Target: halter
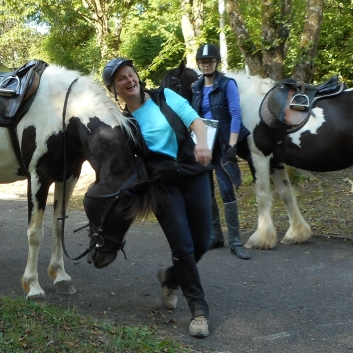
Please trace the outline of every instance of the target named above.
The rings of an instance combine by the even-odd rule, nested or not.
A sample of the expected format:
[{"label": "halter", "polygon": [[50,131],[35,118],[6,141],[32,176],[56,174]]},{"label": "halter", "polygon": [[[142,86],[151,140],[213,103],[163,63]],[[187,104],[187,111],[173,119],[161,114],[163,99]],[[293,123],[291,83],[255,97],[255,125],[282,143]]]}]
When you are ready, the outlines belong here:
[{"label": "halter", "polygon": [[[132,194],[126,190],[138,176],[136,172],[129,177],[118,191],[112,194],[94,195],[90,195],[86,192],[87,197],[100,199],[101,198],[107,198],[114,197],[114,198],[106,211],[100,221],[98,232],[91,235],[91,239],[93,240],[87,249],[80,255],[74,258],[70,257],[66,250],[64,238],[65,226],[65,221],[68,217],[65,212],[66,186],[66,122],[65,124],[66,111],[69,95],[72,87],[78,79],[75,79],[70,85],[66,93],[62,115],[63,139],[64,158],[63,177],[63,190],[62,213],[62,217],[56,219],[63,221],[62,222],[62,229],[61,236],[63,252],[70,260],[77,260],[88,254],[93,249],[103,251],[105,250],[99,249],[104,245],[104,241],[108,240],[116,245],[115,249],[123,252],[125,258],[126,260],[126,256],[124,249],[126,242],[125,240],[121,242],[106,234],[103,231],[106,220],[113,209],[116,205],[122,194],[132,196]],[[89,224],[87,224],[73,231],[75,232],[89,226]]]}]

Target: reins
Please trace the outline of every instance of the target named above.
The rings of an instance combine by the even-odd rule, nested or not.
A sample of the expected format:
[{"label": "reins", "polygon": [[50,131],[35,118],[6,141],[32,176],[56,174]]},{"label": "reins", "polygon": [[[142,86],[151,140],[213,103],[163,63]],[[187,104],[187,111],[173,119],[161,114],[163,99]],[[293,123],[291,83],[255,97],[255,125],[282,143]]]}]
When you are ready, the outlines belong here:
[{"label": "reins", "polygon": [[[62,210],[62,217],[58,217],[57,219],[62,221],[61,239],[63,251],[66,256],[67,257],[72,260],[78,260],[88,254],[92,249],[97,248],[95,249],[101,248],[104,244],[104,240],[108,240],[116,245],[116,249],[122,251],[126,260],[124,248],[126,241],[119,241],[108,235],[103,232],[104,225],[106,220],[120,198],[121,194],[125,194],[129,196],[133,195],[126,190],[130,185],[138,176],[136,172],[129,177],[118,191],[112,194],[94,195],[89,195],[87,191],[85,197],[100,199],[113,197],[114,198],[108,208],[103,215],[100,221],[100,225],[97,233],[92,234],[91,239],[91,243],[87,249],[80,255],[74,258],[71,257],[68,253],[65,246],[65,220],[69,217],[66,214],[66,172],[67,174],[66,165],[66,122],[65,122],[68,99],[72,86],[76,83],[78,79],[75,79],[70,85],[66,93],[63,109],[62,116],[63,142],[64,163],[63,170],[63,187]],[[73,231],[76,232],[90,226],[87,224]]]},{"label": "reins", "polygon": [[73,260],[77,260],[81,258],[87,254],[89,250],[88,249],[83,253],[79,256],[75,258],[71,258],[68,253],[65,246],[65,222],[68,217],[66,214],[66,170],[66,160],[67,162],[66,155],[66,121],[65,123],[66,115],[67,105],[70,92],[73,85],[77,82],[78,78],[75,78],[70,85],[66,93],[63,109],[62,116],[63,141],[63,186],[62,209],[62,217],[58,217],[57,219],[62,221],[61,237],[63,252],[69,259]]}]

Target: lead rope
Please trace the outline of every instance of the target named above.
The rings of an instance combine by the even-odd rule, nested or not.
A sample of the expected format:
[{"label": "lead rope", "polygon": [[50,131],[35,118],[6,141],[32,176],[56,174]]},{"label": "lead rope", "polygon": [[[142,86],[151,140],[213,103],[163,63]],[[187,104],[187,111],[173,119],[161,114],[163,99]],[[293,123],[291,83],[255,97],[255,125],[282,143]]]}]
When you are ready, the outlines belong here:
[{"label": "lead rope", "polygon": [[62,217],[58,217],[57,219],[62,221],[62,226],[61,237],[63,252],[69,259],[73,260],[77,260],[81,258],[87,254],[91,250],[88,249],[83,253],[79,256],[75,258],[71,258],[67,252],[65,245],[65,221],[68,217],[66,214],[66,206],[65,208],[66,202],[66,159],[66,121],[65,123],[66,116],[66,112],[69,95],[71,91],[72,86],[77,82],[78,78],[75,78],[70,85],[66,93],[63,109],[62,116],[63,141],[63,151],[64,155],[63,160],[64,160],[63,169],[63,186],[62,209]]}]

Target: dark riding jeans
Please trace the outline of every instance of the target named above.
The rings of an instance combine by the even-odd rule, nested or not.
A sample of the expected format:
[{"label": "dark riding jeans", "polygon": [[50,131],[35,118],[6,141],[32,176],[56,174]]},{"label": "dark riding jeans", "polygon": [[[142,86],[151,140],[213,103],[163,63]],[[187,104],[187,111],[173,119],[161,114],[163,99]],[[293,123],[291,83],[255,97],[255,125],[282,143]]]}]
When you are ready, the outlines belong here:
[{"label": "dark riding jeans", "polygon": [[163,197],[163,201],[155,215],[165,234],[168,242],[170,246],[173,257],[181,257],[194,254],[196,262],[200,260],[201,257],[208,249],[211,233],[211,202],[209,178],[207,173],[200,176],[188,179],[183,184],[176,186],[166,186]]},{"label": "dark riding jeans", "polygon": [[[227,173],[223,168],[221,164],[222,153],[221,148],[218,144],[215,144],[212,156],[212,165],[214,166],[220,193],[223,203],[227,203],[234,202],[236,198],[234,190],[234,185],[231,179]],[[211,186],[211,192],[212,198],[215,198],[214,191],[213,171],[210,172]]]}]

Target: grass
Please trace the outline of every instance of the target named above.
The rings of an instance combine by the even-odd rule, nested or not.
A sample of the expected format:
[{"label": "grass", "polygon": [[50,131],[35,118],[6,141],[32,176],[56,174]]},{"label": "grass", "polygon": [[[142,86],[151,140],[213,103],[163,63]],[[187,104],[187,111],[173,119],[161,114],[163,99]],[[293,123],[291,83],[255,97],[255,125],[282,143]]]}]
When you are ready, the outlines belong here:
[{"label": "grass", "polygon": [[117,327],[97,322],[89,318],[77,315],[73,310],[63,310],[50,305],[46,306],[21,299],[13,299],[6,297],[0,298],[0,353],[60,353],[64,352],[87,353],[148,353],[185,353],[194,352],[191,348],[174,341],[161,337],[150,327],[137,327],[121,326]]}]

